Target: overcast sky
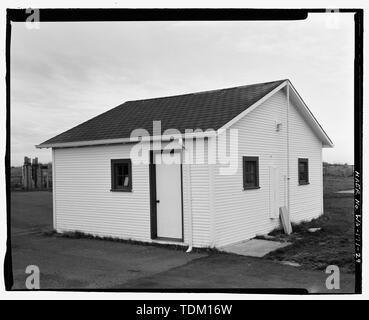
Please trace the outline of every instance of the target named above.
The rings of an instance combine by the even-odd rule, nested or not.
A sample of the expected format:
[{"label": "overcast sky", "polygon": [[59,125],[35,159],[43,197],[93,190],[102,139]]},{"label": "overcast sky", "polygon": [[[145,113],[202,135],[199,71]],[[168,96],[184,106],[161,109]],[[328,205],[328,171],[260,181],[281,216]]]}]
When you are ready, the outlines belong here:
[{"label": "overcast sky", "polygon": [[24,156],[39,157],[39,162],[51,161],[51,151],[47,149],[35,149],[34,145],[38,144],[127,100],[140,99],[222,88],[288,78],[292,83],[335,144],[335,149],[324,149],[323,159],[330,162],[353,163],[353,107],[354,23],[352,14],[339,14],[339,20],[327,20],[327,14],[313,14],[303,21],[275,22],[127,22],[40,23],[40,29],[27,29],[23,23],[12,23],[11,58],[11,165],[22,165]]}]

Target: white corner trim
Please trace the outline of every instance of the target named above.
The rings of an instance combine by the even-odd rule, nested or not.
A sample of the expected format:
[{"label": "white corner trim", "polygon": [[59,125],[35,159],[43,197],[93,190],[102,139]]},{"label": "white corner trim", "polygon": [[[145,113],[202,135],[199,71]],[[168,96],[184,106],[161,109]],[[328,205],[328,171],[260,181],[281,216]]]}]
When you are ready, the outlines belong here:
[{"label": "white corner trim", "polygon": [[214,185],[215,183],[214,170],[215,172],[214,164],[208,164],[208,168],[209,188],[209,207],[210,229],[210,246],[215,248],[217,239],[216,234],[216,217],[215,196],[215,189]]},{"label": "white corner trim", "polygon": [[[192,204],[192,194],[191,171],[191,167],[190,163],[185,165],[186,171],[186,197],[188,213],[188,237],[189,253],[192,249],[193,243],[193,225]],[[189,152],[188,150],[185,152]]]},{"label": "white corner trim", "polygon": [[53,204],[53,229],[56,230],[57,230],[57,225],[56,216],[57,218],[56,211],[56,164],[55,149],[52,149],[52,186]]}]

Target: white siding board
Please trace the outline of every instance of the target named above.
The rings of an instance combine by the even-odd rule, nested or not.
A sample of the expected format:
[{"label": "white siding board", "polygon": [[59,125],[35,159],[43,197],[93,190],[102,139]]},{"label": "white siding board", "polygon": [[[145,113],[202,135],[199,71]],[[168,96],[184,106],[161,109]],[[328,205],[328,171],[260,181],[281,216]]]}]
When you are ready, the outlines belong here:
[{"label": "white siding board", "polygon": [[[291,221],[296,223],[305,220],[310,220],[321,215],[323,211],[322,208],[323,187],[322,182],[322,143],[309,126],[295,106],[291,103],[290,112],[290,178],[290,201]],[[298,180],[298,158],[309,158],[309,185],[299,185]]]},{"label": "white siding board", "polygon": [[129,158],[130,145],[114,145],[109,146],[57,149],[55,150],[56,190],[56,230],[61,231],[78,231],[103,236],[108,236],[145,241],[150,241],[150,209],[149,186],[149,173],[147,165],[138,165],[132,164],[132,192],[111,192],[111,170],[110,159]]},{"label": "white siding board", "polygon": [[[246,116],[234,124],[230,129],[238,129],[238,169],[236,174],[227,176],[219,176],[219,170],[215,170],[215,178],[216,246],[222,246],[251,238],[258,234],[264,234],[279,226],[279,219],[270,218],[270,183],[269,166],[277,166],[280,172],[279,191],[279,206],[287,205],[287,103],[285,89],[278,92]],[[321,173],[322,157],[322,144],[299,113],[294,105],[290,104],[289,118],[290,152],[290,197],[291,221],[296,222],[317,217],[322,211],[322,177]],[[242,162],[242,156],[259,156],[259,181],[260,189],[243,191]],[[297,173],[297,157],[309,158],[310,185],[304,186],[298,186]],[[281,131],[276,131],[276,121],[281,122],[282,126]]]},{"label": "white siding board", "polygon": [[[143,241],[151,241],[150,224],[150,203],[149,166],[144,164],[136,165],[132,162],[132,192],[111,192],[111,159],[130,158],[130,151],[131,145],[112,145],[108,146],[101,146],[55,149],[54,166],[55,173],[54,178],[55,198],[55,227],[58,232],[79,231],[100,236],[106,236]],[[208,195],[209,185],[208,166],[192,164],[191,169],[191,180],[193,245],[199,247],[209,246],[210,242],[209,207],[209,199]],[[188,202],[186,171],[187,165],[182,166],[183,177],[183,215],[184,243],[187,244],[189,235]]]},{"label": "white siding board", "polygon": [[[281,177],[278,203],[282,206],[285,200],[285,189],[283,176],[286,175],[287,162],[286,141],[286,96],[280,91],[232,126],[230,129],[238,129],[238,169],[236,174],[222,177],[217,170],[215,174],[216,222],[217,246],[222,246],[250,238],[260,233],[265,233],[279,225],[278,219],[271,219],[269,213],[269,166],[278,166]],[[243,191],[242,156],[259,156],[259,181],[260,189]],[[278,132],[274,129],[276,120],[282,123],[282,130]]]},{"label": "white siding board", "polygon": [[[210,222],[211,220],[210,215],[209,192],[210,188],[209,183],[209,167],[206,163],[202,164],[193,163],[190,167],[191,175],[191,192],[192,214],[193,245],[199,247],[206,247],[210,246],[211,230]],[[206,160],[207,158],[207,140],[204,141],[204,154]],[[194,160],[196,156],[196,150],[194,153]],[[193,148],[197,147],[194,143]]]},{"label": "white siding board", "polygon": [[[183,224],[184,239],[184,243],[189,243],[190,233],[189,228],[190,230],[190,224],[189,213],[190,209],[189,207],[190,203],[187,184],[190,182],[187,179],[187,174],[188,166],[183,164],[182,169],[183,189],[183,213],[184,213],[183,217],[183,221],[184,225]],[[183,149],[183,153],[187,152]]]}]

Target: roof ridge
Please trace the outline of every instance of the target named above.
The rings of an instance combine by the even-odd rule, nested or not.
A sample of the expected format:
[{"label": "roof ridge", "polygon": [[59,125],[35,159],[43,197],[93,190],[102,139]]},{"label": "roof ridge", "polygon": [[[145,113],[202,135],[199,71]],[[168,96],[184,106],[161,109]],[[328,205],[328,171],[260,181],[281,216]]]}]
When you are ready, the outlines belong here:
[{"label": "roof ridge", "polygon": [[124,103],[131,102],[140,102],[156,100],[163,99],[186,96],[209,93],[218,91],[220,92],[221,91],[235,89],[249,87],[258,85],[262,85],[280,82],[282,83],[284,81],[288,81],[288,79],[282,79],[278,80],[265,82],[255,83],[239,86],[230,87],[226,88],[221,88],[217,89],[200,91],[182,94],[178,94],[174,95],[166,96],[151,98],[144,99],[130,100],[129,100]]}]

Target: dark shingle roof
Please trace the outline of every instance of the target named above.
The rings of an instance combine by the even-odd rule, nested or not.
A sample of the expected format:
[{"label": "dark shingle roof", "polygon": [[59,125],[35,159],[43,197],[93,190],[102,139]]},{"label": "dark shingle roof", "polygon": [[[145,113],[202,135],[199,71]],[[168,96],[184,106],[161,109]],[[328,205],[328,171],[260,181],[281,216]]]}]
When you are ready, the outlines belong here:
[{"label": "dark shingle roof", "polygon": [[185,129],[212,129],[217,130],[278,86],[285,80],[269,82],[217,90],[159,98],[133,101],[126,102],[77,126],[42,143],[40,146],[48,144],[83,141],[125,138],[129,138],[132,131],[138,128],[142,128],[152,133],[153,120],[161,120],[161,125],[162,131],[171,128],[177,129],[183,134]]}]

